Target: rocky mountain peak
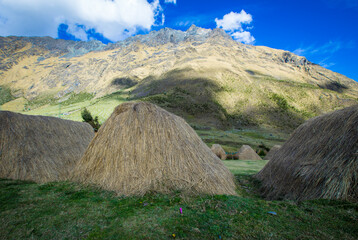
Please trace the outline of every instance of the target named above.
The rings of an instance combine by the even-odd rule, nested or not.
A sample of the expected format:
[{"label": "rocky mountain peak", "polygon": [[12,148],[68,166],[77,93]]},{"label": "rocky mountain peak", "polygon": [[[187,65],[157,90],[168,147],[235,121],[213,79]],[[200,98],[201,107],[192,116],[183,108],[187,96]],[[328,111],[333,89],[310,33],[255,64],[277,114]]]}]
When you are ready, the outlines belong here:
[{"label": "rocky mountain peak", "polygon": [[205,35],[209,34],[212,30],[211,29],[207,29],[199,27],[195,26],[197,25],[192,24],[189,29],[187,29],[186,33],[190,34],[191,35]]},{"label": "rocky mountain peak", "polygon": [[221,29],[216,29],[212,30],[199,27],[193,25],[185,31],[177,30],[169,28],[164,28],[158,31],[152,31],[145,35],[138,35],[130,37],[123,41],[118,42],[114,44],[110,48],[112,49],[118,46],[126,46],[134,42],[139,42],[143,44],[151,47],[155,47],[160,45],[169,44],[167,43],[177,44],[181,42],[196,42],[196,45],[201,44],[205,42],[209,39],[217,37],[224,37],[225,39],[232,40],[232,38]]}]

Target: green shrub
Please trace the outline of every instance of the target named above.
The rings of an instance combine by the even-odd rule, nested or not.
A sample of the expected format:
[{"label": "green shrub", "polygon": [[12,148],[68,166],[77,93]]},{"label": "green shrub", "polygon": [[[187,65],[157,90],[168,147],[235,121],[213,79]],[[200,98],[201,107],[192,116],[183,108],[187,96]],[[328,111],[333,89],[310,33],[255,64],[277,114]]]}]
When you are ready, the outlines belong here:
[{"label": "green shrub", "polygon": [[266,156],[266,152],[264,150],[260,149],[259,149],[257,154],[261,157],[262,157]]},{"label": "green shrub", "polygon": [[84,108],[81,113],[82,118],[84,122],[88,122],[93,121],[93,118],[91,114],[87,109],[88,108]]},{"label": "green shrub", "polygon": [[274,92],[271,96],[271,98],[278,106],[282,111],[287,111],[289,108],[290,107],[286,99],[283,97],[275,93]]},{"label": "green shrub", "polygon": [[101,125],[98,120],[98,116],[97,115],[94,119],[91,114],[87,109],[88,108],[84,108],[81,112],[81,117],[82,115],[83,122],[86,122],[90,124],[93,128],[96,133],[99,129]]}]

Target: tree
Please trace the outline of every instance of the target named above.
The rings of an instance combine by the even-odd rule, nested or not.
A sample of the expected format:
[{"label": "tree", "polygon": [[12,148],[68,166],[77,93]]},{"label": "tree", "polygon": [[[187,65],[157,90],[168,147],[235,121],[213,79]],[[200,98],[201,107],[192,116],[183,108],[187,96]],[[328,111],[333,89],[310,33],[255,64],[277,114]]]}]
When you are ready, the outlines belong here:
[{"label": "tree", "polygon": [[81,115],[84,122],[89,122],[93,121],[93,118],[91,114],[87,109],[88,108],[84,108],[81,112]]},{"label": "tree", "polygon": [[95,132],[97,132],[101,125],[98,120],[98,116],[97,115],[94,119],[91,113],[85,108],[81,111],[81,115],[84,123],[85,122],[86,122],[90,124],[93,128]]}]

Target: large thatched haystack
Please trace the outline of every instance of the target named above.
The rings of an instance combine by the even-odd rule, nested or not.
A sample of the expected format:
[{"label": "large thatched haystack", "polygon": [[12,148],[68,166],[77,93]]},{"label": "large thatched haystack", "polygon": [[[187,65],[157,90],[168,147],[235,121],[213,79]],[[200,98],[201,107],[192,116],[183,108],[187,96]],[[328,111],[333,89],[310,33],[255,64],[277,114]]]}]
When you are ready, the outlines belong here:
[{"label": "large thatched haystack", "polygon": [[269,151],[264,158],[264,160],[271,160],[274,155],[282,146],[283,145],[274,145]]},{"label": "large thatched haystack", "polygon": [[211,151],[222,160],[226,160],[227,156],[225,151],[221,146],[220,144],[213,144],[211,148]]},{"label": "large thatched haystack", "polygon": [[69,173],[82,156],[94,135],[94,131],[89,124],[60,119],[52,117],[24,115],[6,111],[0,111],[0,178],[6,178],[24,180],[30,180],[38,182],[43,182],[65,180],[69,178]]},{"label": "large thatched haystack", "polygon": [[289,139],[268,163],[256,176],[262,183],[262,191],[263,195],[270,199],[285,198],[299,200],[324,198],[325,199],[358,199],[358,105],[320,116],[309,120],[297,128]]},{"label": "large thatched haystack", "polygon": [[262,160],[260,156],[248,145],[243,145],[238,151],[235,155],[236,158],[240,160]]},{"label": "large thatched haystack", "polygon": [[148,192],[157,192],[166,193],[177,190],[190,194],[204,193],[209,194],[226,194],[235,195],[235,186],[233,176],[220,160],[202,141],[193,129],[181,118],[164,110],[154,104],[139,102],[128,102],[120,105],[116,108],[110,117],[100,129],[90,144],[74,173],[74,180],[86,183],[95,184],[107,189],[116,191],[120,194],[129,195],[142,195]]}]

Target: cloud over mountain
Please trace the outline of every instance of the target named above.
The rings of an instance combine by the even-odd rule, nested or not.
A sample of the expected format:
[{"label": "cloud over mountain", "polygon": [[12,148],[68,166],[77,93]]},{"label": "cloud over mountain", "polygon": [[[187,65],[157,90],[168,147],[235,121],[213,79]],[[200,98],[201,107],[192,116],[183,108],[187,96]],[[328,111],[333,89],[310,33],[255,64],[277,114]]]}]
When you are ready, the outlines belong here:
[{"label": "cloud over mountain", "polygon": [[74,36],[78,39],[87,40],[88,36],[88,30],[92,29],[106,38],[115,41],[123,39],[136,33],[141,30],[150,30],[152,26],[163,24],[164,15],[159,0],[150,1],[144,0],[133,0],[129,1],[125,0],[55,0],[51,1],[45,0],[19,0],[15,1],[9,0],[0,0],[0,35],[5,36],[11,35],[32,36],[45,36],[58,37],[58,28],[60,24],[64,24],[68,25],[68,33]]},{"label": "cloud over mountain", "polygon": [[230,34],[235,40],[248,44],[252,43],[256,40],[255,39],[251,34],[251,33],[247,31],[249,28],[245,29],[245,25],[249,25],[253,20],[252,15],[247,13],[243,10],[239,13],[233,12],[231,12],[223,16],[223,18],[221,19],[216,18],[215,21],[218,28],[222,28]]}]

